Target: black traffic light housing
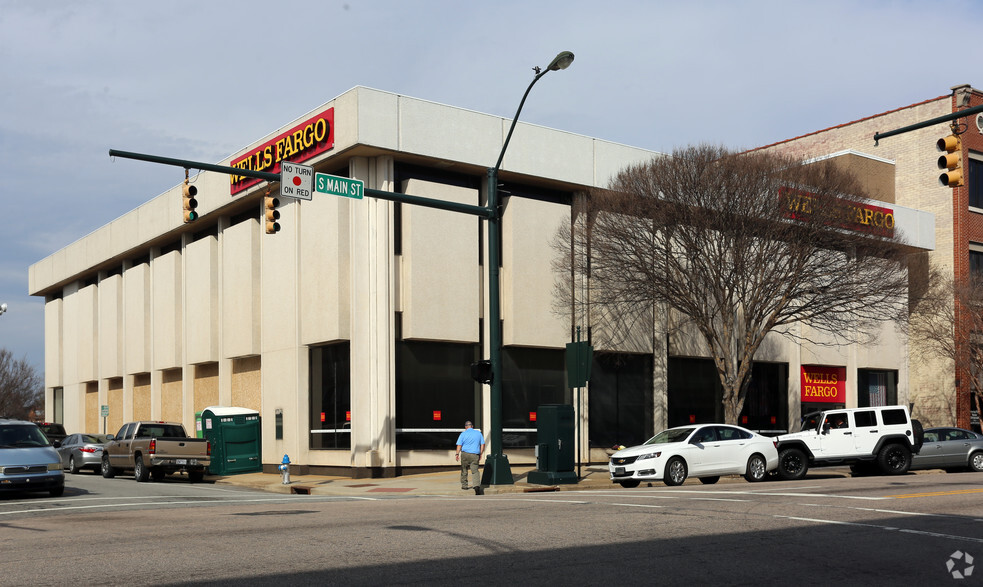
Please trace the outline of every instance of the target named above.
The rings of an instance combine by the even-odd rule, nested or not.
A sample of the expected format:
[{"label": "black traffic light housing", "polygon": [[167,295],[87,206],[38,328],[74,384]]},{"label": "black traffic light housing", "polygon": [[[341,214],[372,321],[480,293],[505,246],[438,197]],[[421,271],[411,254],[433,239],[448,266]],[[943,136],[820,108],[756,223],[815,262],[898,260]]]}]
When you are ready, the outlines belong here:
[{"label": "black traffic light housing", "polygon": [[487,360],[483,360],[471,363],[471,377],[477,382],[485,384],[490,384],[493,379],[493,375],[491,361]]},{"label": "black traffic light housing", "polygon": [[276,209],[280,204],[279,199],[267,191],[264,200],[264,212],[265,230],[266,234],[274,234],[280,230],[280,225],[277,221],[280,217],[280,212]]}]

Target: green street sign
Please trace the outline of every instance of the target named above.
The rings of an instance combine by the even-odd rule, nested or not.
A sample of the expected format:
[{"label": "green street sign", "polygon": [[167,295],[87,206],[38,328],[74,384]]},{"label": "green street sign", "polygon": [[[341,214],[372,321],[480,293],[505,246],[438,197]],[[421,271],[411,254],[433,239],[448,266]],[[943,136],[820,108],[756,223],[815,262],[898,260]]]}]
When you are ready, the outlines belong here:
[{"label": "green street sign", "polygon": [[109,406],[107,405],[101,405],[100,408],[100,416],[103,417],[108,417],[109,413]]},{"label": "green street sign", "polygon": [[320,173],[315,173],[314,192],[353,198],[362,200],[364,191],[364,181]]}]

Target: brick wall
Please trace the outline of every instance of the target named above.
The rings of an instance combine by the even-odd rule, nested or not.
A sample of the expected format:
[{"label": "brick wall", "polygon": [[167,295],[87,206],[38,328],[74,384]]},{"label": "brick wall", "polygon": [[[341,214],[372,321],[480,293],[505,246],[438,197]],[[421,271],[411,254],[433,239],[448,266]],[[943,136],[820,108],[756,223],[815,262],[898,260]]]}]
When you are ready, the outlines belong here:
[{"label": "brick wall", "polygon": [[[853,151],[892,161],[894,165],[894,201],[899,205],[933,213],[935,217],[936,247],[929,255],[930,263],[962,276],[968,268],[968,250],[969,234],[983,244],[983,214],[969,213],[966,189],[952,189],[939,185],[936,140],[950,133],[947,122],[882,139],[875,144],[874,133],[889,131],[948,114],[953,111],[953,96],[946,95],[878,115],[865,118],[761,148],[791,154],[804,160],[845,151]],[[930,425],[958,424],[969,427],[968,394],[955,392],[956,373],[953,361],[945,359],[911,358],[909,366],[909,387],[906,398],[899,392],[899,401],[913,402],[915,415]],[[983,153],[983,137],[976,133],[973,121],[967,120],[975,136],[964,138],[964,148],[971,144]],[[912,352],[909,356],[922,357],[922,353]]]}]

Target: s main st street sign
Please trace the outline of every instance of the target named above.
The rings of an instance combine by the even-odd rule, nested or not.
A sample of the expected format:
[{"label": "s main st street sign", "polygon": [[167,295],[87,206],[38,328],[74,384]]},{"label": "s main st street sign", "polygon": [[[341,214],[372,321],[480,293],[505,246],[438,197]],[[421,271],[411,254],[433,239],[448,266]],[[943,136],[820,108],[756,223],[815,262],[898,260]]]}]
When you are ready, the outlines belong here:
[{"label": "s main st street sign", "polygon": [[321,193],[346,197],[357,199],[362,199],[364,192],[364,181],[320,173],[316,173],[314,180],[314,191]]}]

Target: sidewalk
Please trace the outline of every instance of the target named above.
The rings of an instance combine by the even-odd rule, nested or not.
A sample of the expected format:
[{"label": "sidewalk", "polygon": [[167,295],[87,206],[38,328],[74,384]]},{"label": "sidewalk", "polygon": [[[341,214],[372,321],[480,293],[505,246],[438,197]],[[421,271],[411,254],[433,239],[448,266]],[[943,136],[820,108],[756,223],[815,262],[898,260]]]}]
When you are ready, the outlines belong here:
[{"label": "sidewalk", "polygon": [[[353,479],[349,477],[313,475],[290,475],[290,484],[284,485],[280,474],[253,473],[225,476],[206,476],[207,480],[214,481],[216,485],[229,485],[247,487],[274,493],[370,497],[395,493],[411,495],[451,495],[455,496],[474,495],[474,491],[460,489],[460,470],[450,470],[441,472],[382,478]],[[592,465],[581,469],[582,476],[577,484],[539,485],[526,482],[526,476],[534,467],[512,467],[514,484],[483,487],[484,495],[510,493],[621,488],[611,482],[605,465]]]},{"label": "sidewalk", "polygon": [[[253,473],[228,476],[206,476],[206,480],[215,484],[247,487],[273,493],[355,497],[375,497],[387,494],[464,496],[475,495],[476,491],[460,489],[460,471],[456,469],[434,473],[404,475],[399,477],[354,479],[349,477],[314,475],[290,475],[291,483],[284,485],[280,474]],[[577,483],[553,485],[530,484],[525,480],[529,472],[536,469],[531,466],[512,467],[514,485],[484,486],[482,495],[492,495],[497,494],[588,490],[623,490],[620,486],[611,482],[606,465],[594,465],[581,467],[581,478]],[[809,471],[812,479],[847,477],[852,476],[848,467],[829,467]],[[720,478],[720,484],[746,483],[742,476],[733,475]],[[687,478],[685,485],[702,484],[697,478]],[[641,486],[663,487],[663,482],[655,481]],[[916,474],[936,472],[928,470],[911,472]]]}]

